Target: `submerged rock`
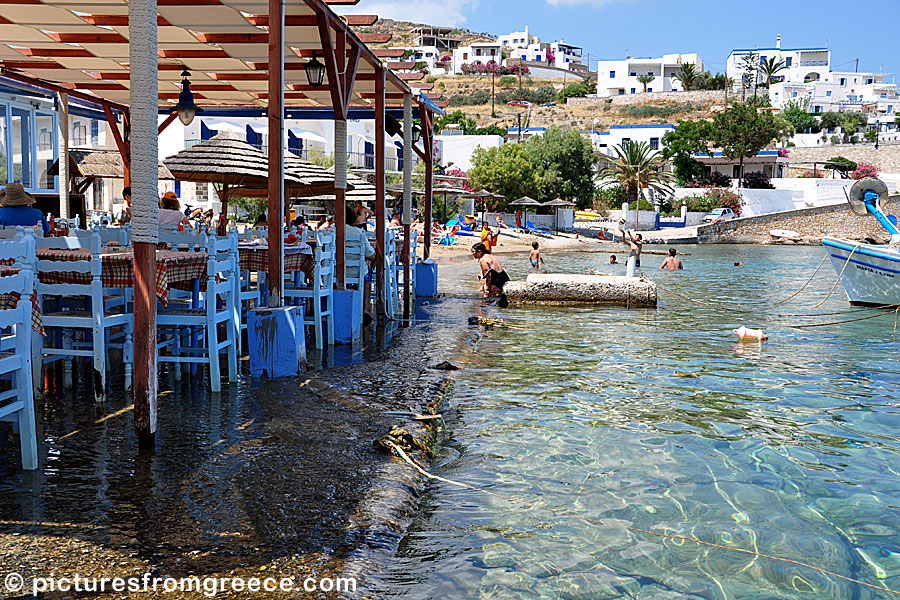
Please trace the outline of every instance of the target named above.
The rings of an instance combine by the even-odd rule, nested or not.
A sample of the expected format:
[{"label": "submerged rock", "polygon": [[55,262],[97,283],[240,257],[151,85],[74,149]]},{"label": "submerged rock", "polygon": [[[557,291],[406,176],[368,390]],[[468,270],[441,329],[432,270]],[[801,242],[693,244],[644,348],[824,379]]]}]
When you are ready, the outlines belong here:
[{"label": "submerged rock", "polygon": [[610,304],[641,307],[657,305],[656,284],[651,280],[643,277],[607,276],[567,274],[530,274],[525,282],[510,282],[503,288],[510,303],[515,304],[541,303],[546,304]]}]

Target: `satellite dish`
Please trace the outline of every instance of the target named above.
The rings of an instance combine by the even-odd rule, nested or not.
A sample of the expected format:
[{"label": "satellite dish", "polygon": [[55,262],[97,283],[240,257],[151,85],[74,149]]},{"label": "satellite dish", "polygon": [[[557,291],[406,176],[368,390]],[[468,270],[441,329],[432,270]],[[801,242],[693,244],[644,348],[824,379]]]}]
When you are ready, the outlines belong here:
[{"label": "satellite dish", "polygon": [[878,195],[875,200],[875,206],[878,212],[881,212],[881,200],[888,197],[889,192],[886,184],[876,178],[865,178],[856,182],[851,188],[848,195],[848,201],[853,212],[859,215],[864,216],[870,214],[866,207],[866,192],[872,192]]}]

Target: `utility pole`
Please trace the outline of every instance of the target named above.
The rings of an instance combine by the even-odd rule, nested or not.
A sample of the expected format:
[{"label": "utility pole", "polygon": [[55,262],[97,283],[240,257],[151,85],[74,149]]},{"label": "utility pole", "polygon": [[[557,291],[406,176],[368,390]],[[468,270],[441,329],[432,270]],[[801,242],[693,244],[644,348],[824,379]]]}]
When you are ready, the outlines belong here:
[{"label": "utility pole", "polygon": [[522,128],[521,123],[521,118],[522,114],[520,111],[517,115],[518,124],[518,128],[517,143],[521,143]]},{"label": "utility pole", "polygon": [[495,74],[492,68],[491,76],[492,78],[491,107],[492,107],[491,116],[492,118],[496,118],[495,105]]},{"label": "utility pole", "polygon": [[858,72],[859,62],[859,58],[856,58],[855,63],[855,72],[859,73]]}]

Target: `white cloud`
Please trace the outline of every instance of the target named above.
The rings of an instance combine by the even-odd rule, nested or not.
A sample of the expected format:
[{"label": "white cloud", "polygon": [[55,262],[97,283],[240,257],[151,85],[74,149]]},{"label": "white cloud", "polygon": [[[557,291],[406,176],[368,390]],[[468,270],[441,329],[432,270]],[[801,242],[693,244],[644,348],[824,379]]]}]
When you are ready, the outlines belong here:
[{"label": "white cloud", "polygon": [[478,6],[480,0],[371,0],[354,7],[335,7],[339,13],[352,13],[375,14],[381,17],[401,21],[406,21],[437,26],[450,26],[454,27],[462,25],[467,21],[467,15],[472,13]]}]

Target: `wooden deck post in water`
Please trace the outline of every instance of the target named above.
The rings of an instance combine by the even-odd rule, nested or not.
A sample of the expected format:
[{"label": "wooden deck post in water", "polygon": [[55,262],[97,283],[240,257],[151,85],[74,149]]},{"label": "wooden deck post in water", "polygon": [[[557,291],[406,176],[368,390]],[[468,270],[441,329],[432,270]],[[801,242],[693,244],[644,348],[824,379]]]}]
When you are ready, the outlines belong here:
[{"label": "wooden deck post in water", "polygon": [[410,310],[410,244],[412,208],[412,167],[413,153],[412,130],[413,126],[412,119],[412,98],[411,93],[404,93],[403,116],[403,205],[402,222],[404,233],[404,239],[402,257],[404,272],[404,315],[408,315]]},{"label": "wooden deck post in water", "polygon": [[129,4],[130,64],[130,109],[132,138],[135,142],[133,153],[127,145],[126,177],[130,176],[133,201],[132,235],[134,240],[134,426],[140,448],[153,447],[157,425],[156,312],[155,277],[158,230],[158,128],[157,0],[131,0]]},{"label": "wooden deck post in water", "polygon": [[420,104],[420,118],[422,125],[422,135],[425,158],[425,183],[424,190],[425,194],[424,203],[424,240],[423,259],[430,258],[430,253],[432,241],[433,199],[433,186],[434,144],[432,115],[423,104]]},{"label": "wooden deck post in water", "polygon": [[284,178],[283,160],[284,72],[284,0],[268,0],[269,23],[268,28],[268,126],[269,136],[268,145],[268,267],[267,280],[269,288],[269,308],[277,308],[282,306],[283,274],[283,254]]},{"label": "wooden deck post in water", "polygon": [[377,255],[376,270],[376,310],[378,315],[383,317],[385,313],[385,239],[386,235],[385,164],[386,155],[385,146],[385,67],[377,67],[375,73],[375,171],[376,203],[375,207],[376,229],[376,251]]}]

